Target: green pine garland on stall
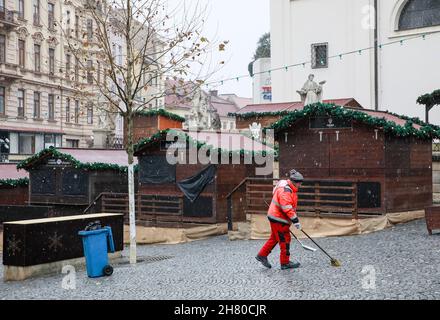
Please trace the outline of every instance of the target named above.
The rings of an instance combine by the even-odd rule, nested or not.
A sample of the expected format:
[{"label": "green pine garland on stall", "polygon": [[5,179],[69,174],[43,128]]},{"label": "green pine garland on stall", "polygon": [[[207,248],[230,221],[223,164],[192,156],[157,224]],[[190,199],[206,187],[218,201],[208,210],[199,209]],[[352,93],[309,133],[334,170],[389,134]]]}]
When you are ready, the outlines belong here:
[{"label": "green pine garland on stall", "polygon": [[278,111],[274,112],[268,111],[266,112],[256,112],[240,113],[242,114],[236,113],[228,113],[229,118],[230,117],[236,117],[244,120],[269,116],[285,116],[292,112],[293,111]]},{"label": "green pine garland on stall", "polygon": [[[382,128],[385,132],[401,137],[415,136],[421,139],[431,139],[440,137],[440,131],[438,127],[424,123],[419,120],[404,118],[399,115],[395,115],[407,121],[404,126],[399,125],[392,121],[387,120],[383,117],[375,117],[359,110],[349,109],[333,104],[316,103],[318,104],[309,105],[300,110],[290,111],[284,117],[267,128],[265,129],[273,129],[276,131],[280,131],[292,126],[294,122],[306,117],[321,116],[331,116],[335,118],[351,119],[374,127]],[[282,115],[282,111],[275,113],[268,113],[271,115]],[[422,127],[418,129],[413,127],[414,122]]]},{"label": "green pine garland on stall", "polygon": [[186,121],[185,118],[182,117],[178,115],[167,111],[163,109],[158,109],[160,110],[144,110],[138,111],[134,114],[150,117],[157,116],[162,116],[175,121],[182,122],[182,123]]},{"label": "green pine garland on stall", "polygon": [[[50,156],[70,162],[74,168],[79,169],[83,169],[93,171],[100,171],[109,170],[118,171],[124,173],[128,172],[128,166],[120,166],[115,164],[101,163],[83,163],[79,161],[72,156],[68,154],[63,153],[59,151],[53,147],[50,147],[41,151],[33,156],[26,159],[17,164],[17,169],[22,169],[29,170],[33,168],[35,164],[38,165],[38,160],[43,157]],[[135,166],[135,170],[138,168]]]},{"label": "green pine garland on stall", "polygon": [[29,184],[29,179],[27,178],[21,178],[19,179],[0,179],[0,187],[16,188],[17,187],[27,187]]},{"label": "green pine garland on stall", "polygon": [[199,149],[203,147],[207,148],[211,153],[216,151],[220,154],[228,153],[232,156],[233,155],[250,155],[254,156],[259,155],[266,156],[272,154],[276,157],[277,153],[276,148],[274,152],[262,151],[255,152],[247,150],[242,149],[234,151],[225,150],[220,148],[216,150],[212,146],[194,139],[182,131],[178,131],[173,129],[167,129],[158,132],[152,136],[148,138],[142,140],[136,144],[134,148],[135,152],[139,152],[143,147],[154,144],[162,140],[164,135],[167,135],[169,132],[185,141],[189,144]]}]

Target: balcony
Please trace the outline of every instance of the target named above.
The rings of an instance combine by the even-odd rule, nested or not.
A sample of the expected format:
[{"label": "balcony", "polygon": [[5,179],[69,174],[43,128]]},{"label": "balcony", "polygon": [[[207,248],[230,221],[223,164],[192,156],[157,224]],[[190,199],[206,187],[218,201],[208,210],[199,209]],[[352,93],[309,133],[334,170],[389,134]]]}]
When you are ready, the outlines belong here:
[{"label": "balcony", "polygon": [[1,63],[0,61],[0,83],[10,83],[20,79],[24,77],[23,76],[20,71],[20,68],[16,65],[11,64],[7,63]]},{"label": "balcony", "polygon": [[3,28],[8,31],[13,29],[19,26],[19,24],[16,18],[16,12],[14,11],[9,10],[4,7],[0,7],[0,28]]}]

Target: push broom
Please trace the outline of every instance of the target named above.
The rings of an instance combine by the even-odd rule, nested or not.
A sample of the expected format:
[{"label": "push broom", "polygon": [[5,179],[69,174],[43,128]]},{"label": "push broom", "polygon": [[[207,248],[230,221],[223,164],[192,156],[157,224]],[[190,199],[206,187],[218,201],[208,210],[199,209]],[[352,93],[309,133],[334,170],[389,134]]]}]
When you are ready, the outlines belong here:
[{"label": "push broom", "polygon": [[302,229],[301,230],[302,232],[324,253],[331,259],[331,265],[334,267],[341,267],[341,265],[342,265],[340,261],[332,257],[319,245]]}]

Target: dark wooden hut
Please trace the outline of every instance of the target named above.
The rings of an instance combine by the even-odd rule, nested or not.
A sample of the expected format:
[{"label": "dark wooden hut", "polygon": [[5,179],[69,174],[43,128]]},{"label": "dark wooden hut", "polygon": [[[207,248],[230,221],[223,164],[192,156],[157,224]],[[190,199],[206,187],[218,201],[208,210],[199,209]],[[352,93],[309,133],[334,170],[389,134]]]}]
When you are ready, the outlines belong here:
[{"label": "dark wooden hut", "polygon": [[24,170],[17,170],[16,165],[14,164],[8,164],[0,164],[0,205],[23,205],[27,204],[29,200],[28,185],[29,184],[28,173]]},{"label": "dark wooden hut", "polygon": [[[238,133],[197,132],[179,131],[179,140],[167,141],[167,135],[171,130],[164,130],[149,138],[142,140],[136,147],[136,154],[139,164],[137,216],[139,220],[165,226],[175,226],[187,223],[210,224],[227,222],[228,205],[226,196],[245,179],[256,175],[256,168],[260,166],[254,161],[257,154],[273,159],[273,149]],[[207,163],[198,158],[191,160],[191,152],[195,150],[199,151],[204,147],[204,154],[209,155]],[[239,190],[233,200],[235,206],[243,206],[244,190]],[[181,163],[170,164],[166,157],[171,154]],[[245,216],[237,211],[234,221],[245,221]],[[232,158],[238,159],[238,163],[232,164]],[[222,141],[229,141],[226,145]],[[181,161],[184,157],[187,161]],[[223,159],[228,159],[228,163]]]},{"label": "dark wooden hut", "polygon": [[438,138],[440,133],[437,128],[424,123],[417,119],[412,119],[385,112],[381,112],[364,109],[353,109],[327,104],[316,104],[290,113],[271,126],[276,131],[276,139],[279,144],[279,164],[281,176],[292,168],[301,171],[308,181],[307,187],[303,187],[300,208],[305,211],[338,213],[345,211],[356,214],[381,214],[417,210],[421,210],[432,204],[432,138]]},{"label": "dark wooden hut", "polygon": [[[160,131],[172,128],[182,128],[183,121],[185,123],[185,118],[173,113],[168,112],[162,109],[157,110],[141,111],[136,113],[133,119],[133,141],[136,143],[145,138],[151,136]],[[127,141],[127,132],[124,133],[124,143],[128,142]],[[125,120],[124,129],[128,128],[128,124]]]},{"label": "dark wooden hut", "polygon": [[27,170],[29,174],[29,203],[33,205],[64,205],[84,207],[93,202],[100,194],[105,192],[124,193],[128,192],[127,175],[127,156],[125,150],[115,150],[51,148],[42,151],[18,164],[18,168]]}]

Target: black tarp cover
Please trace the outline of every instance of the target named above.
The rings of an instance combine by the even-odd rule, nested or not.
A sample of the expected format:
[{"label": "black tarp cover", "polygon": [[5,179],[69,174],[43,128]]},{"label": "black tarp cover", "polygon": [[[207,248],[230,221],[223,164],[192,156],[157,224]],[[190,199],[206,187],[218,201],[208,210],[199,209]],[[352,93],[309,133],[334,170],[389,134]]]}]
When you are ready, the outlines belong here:
[{"label": "black tarp cover", "polygon": [[193,204],[198,198],[208,184],[210,184],[214,180],[216,172],[216,165],[210,165],[197,174],[189,178],[179,182],[177,184],[180,189]]}]

